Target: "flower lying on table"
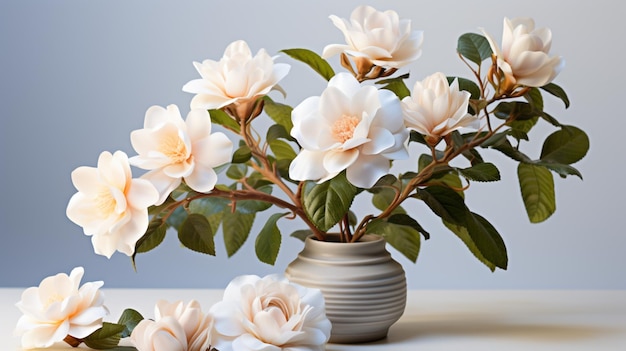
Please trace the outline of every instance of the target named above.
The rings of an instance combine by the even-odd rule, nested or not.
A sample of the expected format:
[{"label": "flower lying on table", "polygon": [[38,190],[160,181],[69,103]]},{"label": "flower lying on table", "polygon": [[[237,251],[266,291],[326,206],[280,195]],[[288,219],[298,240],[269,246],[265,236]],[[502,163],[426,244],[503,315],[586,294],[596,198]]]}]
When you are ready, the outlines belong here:
[{"label": "flower lying on table", "polygon": [[90,282],[78,287],[85,270],[81,267],[74,268],[69,277],[63,273],[43,279],[39,286],[26,289],[22,295],[22,300],[15,305],[25,314],[18,321],[15,334],[22,337],[21,342],[23,349],[46,348],[63,341],[75,347],[83,343],[91,348],[104,349],[116,347],[122,338],[128,338],[138,351],[226,351],[235,350],[322,351],[329,338],[331,325],[325,314],[325,300],[320,290],[300,286],[276,275],[261,277],[250,275],[236,277],[228,285],[224,292],[223,300],[213,305],[208,313],[204,313],[198,301],[193,300],[186,304],[182,301],[169,302],[159,299],[154,310],[154,319],[146,319],[138,312],[132,309],[124,310],[117,323],[103,322],[103,318],[110,313],[103,304],[104,296],[99,290],[103,282]]},{"label": "flower lying on table", "polygon": [[[112,163],[109,152],[102,155],[97,169],[78,168],[72,178],[78,192],[68,204],[67,216],[91,236],[96,253],[109,257],[116,249],[132,257],[160,245],[168,229],[175,229],[182,244],[194,251],[215,255],[214,237],[221,227],[228,256],[235,254],[248,238],[257,214],[274,206],[280,210],[269,217],[255,240],[256,255],[262,262],[274,264],[282,241],[278,220],[299,218],[307,228],[293,231],[292,235],[301,238],[311,235],[324,241],[329,231],[339,231],[342,242],[353,243],[367,233],[384,236],[388,243],[415,262],[423,239],[430,235],[411,210],[414,202],[421,201],[458,237],[479,260],[492,270],[508,268],[508,256],[502,237],[488,220],[468,208],[464,199],[471,182],[492,182],[500,179],[499,169],[483,157],[482,151],[498,151],[518,163],[517,173],[522,197],[530,222],[544,222],[556,210],[553,174],[583,176],[571,165],[584,157],[590,144],[587,135],[579,128],[561,123],[544,110],[544,93],[556,96],[568,107],[570,102],[564,90],[552,82],[565,65],[562,57],[549,55],[553,35],[548,28],[537,29],[529,18],[505,19],[501,45],[483,29],[484,36],[470,32],[459,37],[456,52],[472,78],[450,77],[439,71],[415,82],[411,90],[405,83],[410,74],[395,75],[422,55],[423,32],[411,28],[411,22],[392,11],[382,12],[365,5],[354,10],[349,20],[331,16],[332,21],[343,33],[347,43],[326,45],[321,56],[307,49],[282,50],[287,55],[306,64],[329,82],[321,93],[302,100],[295,108],[276,102],[267,95],[288,75],[290,65],[277,62],[262,48],[254,57],[247,43],[240,40],[228,45],[221,59],[193,63],[201,77],[184,84],[183,91],[195,94],[185,121],[175,105],[150,107],[145,115],[144,128],[131,133],[131,142],[138,155],[128,159],[115,152]],[[558,129],[544,140],[540,156],[535,159],[522,151],[525,142],[530,140],[532,128],[542,120]],[[411,150],[423,150],[406,172],[394,172],[392,162],[410,157]],[[369,197],[377,211],[366,215],[355,213],[356,198]],[[264,114],[275,122],[264,132],[256,129],[256,119]],[[233,144],[222,132],[213,133],[211,123],[220,125],[239,140]],[[337,55],[345,72],[336,73],[326,58]],[[138,179],[130,179],[130,164],[149,171]],[[232,184],[218,184],[217,172],[224,169]]]}]

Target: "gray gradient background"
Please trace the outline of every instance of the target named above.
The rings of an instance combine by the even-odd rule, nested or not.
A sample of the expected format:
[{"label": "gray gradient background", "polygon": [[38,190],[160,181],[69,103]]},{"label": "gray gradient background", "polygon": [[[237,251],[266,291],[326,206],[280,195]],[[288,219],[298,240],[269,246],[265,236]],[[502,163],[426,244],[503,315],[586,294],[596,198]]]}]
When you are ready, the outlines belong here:
[{"label": "gray gradient background", "polygon": [[[286,237],[274,268],[256,261],[252,239],[229,260],[218,237],[218,257],[205,256],[182,248],[171,231],[160,248],[138,257],[138,272],[133,271],[128,257],[118,253],[110,259],[94,254],[89,237],[65,217],[65,207],[74,190],[69,173],[80,165],[94,166],[100,151],[122,150],[134,155],[129,140],[130,131],[141,127],[145,110],[151,105],[178,104],[185,115],[192,95],[180,91],[184,83],[197,77],[192,61],[220,58],[227,44],[240,38],[248,41],[254,52],[263,47],[273,54],[284,48],[305,47],[319,52],[326,44],[343,42],[343,37],[327,17],[331,14],[347,17],[358,1],[174,1],[1,1],[0,6],[0,195],[0,287],[23,287],[37,284],[43,277],[81,265],[86,269],[85,280],[104,280],[107,287],[174,287],[221,288],[236,275],[281,272],[303,246],[298,240]],[[556,179],[557,213],[546,222],[533,226],[526,217],[516,181],[515,163],[496,154],[484,154],[500,167],[504,180],[496,184],[474,184],[467,194],[469,207],[487,217],[502,234],[509,249],[509,271],[492,273],[472,257],[462,243],[425,209],[419,219],[433,235],[423,246],[417,265],[392,252],[406,269],[410,288],[416,289],[446,288],[483,289],[622,289],[626,288],[624,217],[624,158],[621,138],[626,126],[623,112],[625,67],[624,61],[623,8],[618,1],[548,2],[544,0],[521,1],[370,1],[378,9],[393,9],[413,21],[414,28],[425,30],[423,56],[409,68],[412,82],[434,72],[466,76],[470,74],[454,54],[458,35],[484,27],[500,39],[503,16],[533,16],[539,25],[553,29],[553,52],[566,57],[566,68],[555,81],[567,90],[573,104],[567,111],[557,99],[547,98],[547,110],[561,121],[584,128],[593,143],[587,157],[576,165],[586,178]],[[292,63],[292,73],[281,83],[288,91],[287,103],[294,105],[309,95],[318,95],[324,83],[307,68],[283,55],[278,61]],[[544,123],[531,136],[542,137],[553,130]],[[281,220],[280,225],[286,233],[301,226]],[[524,149],[535,157],[539,154],[540,146]]]}]

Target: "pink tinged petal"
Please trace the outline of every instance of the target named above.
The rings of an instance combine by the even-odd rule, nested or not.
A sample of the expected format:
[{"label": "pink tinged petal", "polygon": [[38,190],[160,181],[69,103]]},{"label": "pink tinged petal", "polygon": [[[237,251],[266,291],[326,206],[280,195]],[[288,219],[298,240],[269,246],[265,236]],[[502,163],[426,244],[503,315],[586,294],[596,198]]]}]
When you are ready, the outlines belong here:
[{"label": "pink tinged petal", "polygon": [[109,152],[104,152],[101,154],[102,158],[98,162],[98,169],[100,176],[102,182],[118,189],[124,189],[128,179],[132,178],[131,173],[130,166],[127,155],[122,151],[116,151],[111,157]]},{"label": "pink tinged petal", "polygon": [[94,248],[94,252],[99,255],[102,255],[110,259],[113,254],[116,250],[117,246],[115,241],[108,235],[93,235],[91,241]]},{"label": "pink tinged petal", "polygon": [[291,163],[289,169],[289,177],[294,180],[298,180],[302,181],[307,180],[317,180],[323,178],[328,174],[323,165],[325,154],[325,152],[319,152],[302,149],[296,157]]},{"label": "pink tinged petal", "polygon": [[39,348],[46,348],[52,346],[54,343],[62,341],[68,334],[67,333],[69,329],[69,323],[65,321],[57,325],[55,324],[39,324],[36,328],[29,330],[22,335],[22,347],[26,349]]},{"label": "pink tinged petal", "polygon": [[220,334],[229,337],[235,337],[246,333],[242,323],[246,318],[241,312],[240,301],[221,301],[211,306],[209,313],[214,317],[214,329]]},{"label": "pink tinged petal", "polygon": [[370,155],[374,155],[382,153],[383,151],[392,147],[395,145],[395,140],[394,136],[391,132],[386,129],[382,128],[372,128],[369,134],[370,138],[370,142],[363,145],[360,150],[363,154]]},{"label": "pink tinged petal", "polygon": [[80,192],[94,196],[98,193],[99,188],[98,177],[98,173],[97,168],[84,166],[81,166],[72,171],[71,176],[72,182],[76,189]]},{"label": "pink tinged petal", "polygon": [[356,161],[359,156],[359,152],[356,148],[344,151],[331,151],[327,153],[323,158],[323,166],[325,170],[329,173],[338,173],[349,167]]},{"label": "pink tinged petal", "polygon": [[194,159],[191,158],[184,162],[172,164],[165,166],[162,170],[164,174],[172,178],[181,178],[185,177],[189,175],[193,172],[195,165]]},{"label": "pink tinged petal", "polygon": [[212,190],[217,182],[218,178],[216,172],[211,168],[202,167],[197,165],[192,173],[184,178],[186,183],[194,190],[200,192],[208,192]]},{"label": "pink tinged petal", "polygon": [[281,351],[282,349],[281,347],[265,343],[262,341],[249,334],[243,334],[234,340],[232,344],[232,350],[240,351]]},{"label": "pink tinged petal", "polygon": [[157,105],[153,105],[148,108],[145,113],[144,118],[144,122],[143,127],[146,129],[153,129],[161,127],[164,124],[168,122],[168,112],[166,108]]},{"label": "pink tinged petal", "polygon": [[360,188],[370,188],[383,176],[389,172],[390,166],[389,160],[382,156],[368,155],[361,155],[351,166],[347,168],[346,177],[350,183]]}]

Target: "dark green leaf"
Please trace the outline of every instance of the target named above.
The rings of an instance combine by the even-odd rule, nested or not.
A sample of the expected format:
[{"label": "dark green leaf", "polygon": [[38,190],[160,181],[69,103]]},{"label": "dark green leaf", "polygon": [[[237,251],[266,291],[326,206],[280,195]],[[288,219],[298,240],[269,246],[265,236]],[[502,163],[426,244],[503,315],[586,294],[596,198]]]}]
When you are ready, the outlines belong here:
[{"label": "dark green leaf", "polygon": [[530,131],[536,124],[539,119],[539,117],[535,117],[525,120],[521,121],[519,120],[513,121],[508,125],[511,127],[511,131],[518,132],[522,132],[526,134],[528,134]]},{"label": "dark green leaf", "polygon": [[396,224],[401,225],[409,226],[421,233],[425,239],[430,239],[430,234],[414,219],[406,214],[395,214],[390,216],[387,220],[388,222]]},{"label": "dark green leaf", "polygon": [[121,334],[121,338],[129,337],[135,327],[140,321],[144,319],[140,313],[135,310],[128,308],[130,309],[125,309],[119,319],[117,324],[125,326]]},{"label": "dark green leaf", "polygon": [[302,196],[302,200],[305,211],[307,215],[320,230],[326,232],[342,219],[349,209],[356,194],[357,190],[346,178],[344,172],[331,179],[320,184],[312,182],[306,182]]},{"label": "dark green leaf", "polygon": [[418,231],[409,226],[397,224],[382,220],[374,220],[367,225],[367,232],[371,234],[375,234],[383,236],[389,244],[413,262],[416,262],[420,248],[420,235]]},{"label": "dark green leaf", "polygon": [[248,237],[255,219],[255,213],[244,214],[238,211],[233,212],[226,208],[223,213],[222,224],[223,222],[222,228],[225,246],[228,257],[230,257],[236,253],[246,241]]},{"label": "dark green leaf", "polygon": [[217,110],[213,109],[208,111],[210,115],[212,123],[222,126],[238,134],[240,131],[240,127],[238,123],[230,116],[225,112],[221,110]]},{"label": "dark green leaf", "polygon": [[274,101],[269,97],[265,95],[264,100],[264,110],[267,115],[278,124],[283,126],[288,133],[292,130],[293,124],[291,118],[292,107],[284,104],[278,103]]},{"label": "dark green leaf", "polygon": [[244,163],[248,161],[251,157],[251,151],[247,145],[241,145],[233,154],[232,159],[232,163],[236,164],[240,163]]},{"label": "dark green leaf", "polygon": [[534,162],[528,156],[521,152],[516,148],[512,146],[510,142],[506,139],[502,139],[497,145],[492,145],[491,148],[499,151],[505,155],[519,162],[528,163]]},{"label": "dark green leaf", "polygon": [[295,141],[295,139],[289,135],[289,134],[283,125],[278,124],[274,124],[268,128],[268,130],[266,134],[266,140],[269,141],[277,139],[285,139],[291,141]]},{"label": "dark green leaf", "polygon": [[540,113],[533,109],[529,103],[518,101],[511,102],[500,102],[494,111],[494,115],[499,118],[504,120],[511,121],[521,121],[534,118],[538,116]]},{"label": "dark green leaf", "polygon": [[488,58],[491,58],[492,51],[489,43],[484,36],[478,34],[472,33],[467,33],[460,36],[458,40],[457,46],[457,50],[460,54],[478,65],[480,65],[482,61]]},{"label": "dark green leaf", "polygon": [[228,169],[226,173],[227,176],[232,179],[237,180],[244,178],[247,174],[248,168],[245,164],[232,164]]},{"label": "dark green leaf", "polygon": [[477,84],[470,80],[465,78],[448,76],[447,78],[449,86],[456,79],[457,79],[460,90],[467,91],[471,94],[470,98],[476,100],[480,99],[480,89]]},{"label": "dark green leaf", "polygon": [[531,105],[533,109],[538,111],[542,111],[544,108],[543,98],[539,89],[535,88],[531,88],[525,93],[524,97]]},{"label": "dark green leaf", "polygon": [[167,225],[162,219],[158,218],[154,219],[150,222],[145,234],[137,241],[135,248],[135,253],[132,257],[138,253],[142,253],[147,252],[155,248],[160,245],[166,235]]},{"label": "dark green leaf", "polygon": [[167,219],[166,223],[172,227],[176,228],[176,230],[179,230],[181,225],[186,219],[188,215],[187,211],[181,206],[178,206],[174,211]]},{"label": "dark green leaf", "polygon": [[392,91],[399,99],[403,99],[405,97],[410,95],[410,91],[403,80],[410,76],[407,74],[401,76],[389,79],[387,79],[376,82],[376,84],[384,84],[384,86],[380,89],[384,89]]},{"label": "dark green leaf", "polygon": [[304,229],[302,230],[297,230],[290,234],[292,235],[289,236],[302,240],[300,241],[305,241],[308,236],[313,235],[313,231],[309,229]]},{"label": "dark green leaf", "polygon": [[296,157],[296,153],[290,145],[286,141],[275,139],[268,142],[269,146],[277,160],[287,160],[291,161]]},{"label": "dark green leaf", "polygon": [[518,166],[518,177],[522,196],[529,219],[533,223],[538,223],[544,221],[554,213],[556,209],[553,175],[549,170],[540,166],[530,164],[520,163]]},{"label": "dark green leaf", "polygon": [[562,100],[564,103],[566,108],[570,107],[570,102],[568,97],[564,90],[559,86],[553,83],[550,83],[540,88]]},{"label": "dark green leaf", "polygon": [[423,189],[417,189],[417,193],[414,196],[424,201],[432,211],[444,220],[456,224],[464,224],[466,215],[468,211],[462,196],[455,191],[449,188],[441,186],[430,186]]},{"label": "dark green leaf", "polygon": [[329,63],[316,53],[310,50],[301,48],[292,49],[280,50],[285,53],[291,57],[304,63],[308,65],[325,79],[329,80],[336,74],[332,68]]},{"label": "dark green leaf", "polygon": [[[238,212],[244,213],[252,213],[261,212],[266,210],[270,208],[272,204],[268,202],[257,200],[240,200],[236,202],[236,208]],[[256,188],[261,192],[268,194],[271,194],[273,189],[271,185],[267,185]]]},{"label": "dark green leaf", "polygon": [[416,131],[412,130],[410,132],[409,142],[417,142],[422,144],[427,145],[427,143],[425,140],[423,135]]},{"label": "dark green leaf", "polygon": [[583,179],[582,174],[575,168],[569,165],[551,162],[542,162],[541,160],[533,163],[535,165],[544,167],[550,170],[555,172],[564,178],[569,175],[573,175],[577,176],[581,179]]},{"label": "dark green leaf", "polygon": [[500,175],[499,171],[495,165],[491,163],[480,163],[468,168],[462,169],[458,169],[461,174],[465,177],[471,180],[482,182],[487,182],[496,181],[500,180]]},{"label": "dark green leaf", "polygon": [[563,128],[548,136],[544,142],[541,154],[541,160],[544,161],[566,164],[571,164],[577,162],[585,156],[589,148],[589,139],[586,133],[577,127],[569,126],[563,126]]},{"label": "dark green leaf", "polygon": [[85,345],[93,349],[110,349],[117,346],[121,338],[121,334],[124,330],[126,326],[122,325],[113,323],[103,322],[103,326],[82,340],[84,341]]},{"label": "dark green leaf", "polygon": [[276,259],[281,245],[281,234],[276,223],[279,219],[289,214],[290,213],[275,213],[269,218],[257,237],[255,245],[255,252],[260,261],[272,265],[274,265]]},{"label": "dark green leaf", "polygon": [[203,215],[197,214],[190,214],[182,225],[178,235],[180,242],[186,247],[194,251],[215,256],[214,234],[208,221]]}]

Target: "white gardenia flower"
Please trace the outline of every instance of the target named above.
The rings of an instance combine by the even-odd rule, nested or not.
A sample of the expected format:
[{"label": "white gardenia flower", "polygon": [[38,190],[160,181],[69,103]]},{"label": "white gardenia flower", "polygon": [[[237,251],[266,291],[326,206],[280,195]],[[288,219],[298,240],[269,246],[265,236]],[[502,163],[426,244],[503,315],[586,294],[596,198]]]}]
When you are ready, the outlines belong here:
[{"label": "white gardenia flower", "polygon": [[564,60],[559,56],[549,56],[552,38],[552,32],[546,28],[535,29],[535,24],[532,18],[516,18],[512,19],[504,18],[502,44],[500,48],[493,37],[483,30],[493,52],[497,58],[497,64],[507,78],[515,84],[533,87],[541,87],[551,82],[560,72],[564,66]]},{"label": "white gardenia flower", "polygon": [[78,339],[85,338],[102,326],[102,320],[109,312],[103,304],[104,294],[98,289],[103,285],[103,281],[89,282],[79,286],[85,270],[81,267],[75,267],[69,275],[62,273],[48,277],[42,280],[38,287],[30,287],[22,293],[21,300],[16,305],[24,314],[18,321],[15,332],[16,335],[21,335],[21,344],[25,349],[50,347],[57,342],[63,341],[65,337],[69,335]]},{"label": "white gardenia flower", "polygon": [[417,60],[421,54],[421,48],[423,40],[423,31],[411,31],[411,21],[407,19],[399,19],[397,12],[390,10],[382,12],[377,10],[370,6],[360,6],[353,10],[349,21],[333,15],[329,16],[333,22],[343,33],[347,44],[334,44],[326,46],[321,54],[325,58],[345,52],[349,56],[367,58],[375,65],[383,67],[399,68]]},{"label": "white gardenia flower", "polygon": [[187,118],[184,122],[177,105],[170,105],[165,108],[158,106],[152,106],[146,111],[143,129],[132,131],[131,136],[131,142],[138,155],[130,158],[131,164],[140,168],[150,170],[140,178],[148,180],[156,187],[159,193],[158,205],[164,202],[172,191],[181,184],[183,178],[189,187],[198,192],[207,192],[213,189],[218,178],[214,168],[229,162],[232,157],[232,142],[221,132],[211,134],[211,123],[210,116],[206,110],[194,109],[189,112]]},{"label": "white gardenia flower", "polygon": [[325,314],[325,303],[320,290],[307,288],[289,282],[283,278],[273,275],[262,278],[252,275],[238,277],[231,281],[225,290],[223,300],[214,305],[210,311],[215,321],[215,342],[213,346],[222,351],[322,351],[330,336],[331,325]]},{"label": "white gardenia flower", "polygon": [[383,89],[379,90],[372,86],[362,86],[350,73],[339,73],[332,78],[321,96],[309,97],[293,109],[292,114],[293,127],[290,133],[303,148],[290,165],[289,174],[293,180],[317,180],[321,182],[332,178],[344,170],[349,181],[357,187],[366,188],[372,187],[378,179],[389,172],[391,160],[408,158],[406,143],[409,133],[404,124],[400,102],[393,92]]},{"label": "white gardenia flower", "polygon": [[426,136],[428,142],[435,145],[441,138],[455,130],[469,126],[477,128],[479,124],[478,117],[467,113],[470,93],[466,91],[460,91],[457,78],[450,85],[443,73],[438,72],[416,83],[410,96],[405,97],[402,101],[402,106],[405,122],[408,128],[416,131]]},{"label": "white gardenia flower", "polygon": [[263,48],[253,57],[248,45],[243,39],[232,43],[227,47],[223,56],[219,61],[205,60],[201,63],[194,61],[194,66],[202,78],[190,81],[183,86],[183,91],[196,94],[191,101],[191,108],[218,109],[231,105],[239,106],[252,104],[256,99],[269,93],[279,81],[287,75],[290,69],[290,65],[282,63],[274,63],[273,59]]},{"label": "white gardenia flower", "polygon": [[158,200],[158,192],[149,181],[141,179],[133,179],[127,155],[121,151],[116,151],[113,155],[105,151],[100,154],[98,161],[97,168],[83,166],[74,170],[71,175],[72,181],[78,192],[71,197],[66,210],[67,217],[75,223],[82,227],[85,234],[91,236],[95,253],[109,257],[117,250],[129,256],[134,253],[135,245],[145,232],[149,224],[148,208]]},{"label": "white gardenia flower", "polygon": [[195,299],[186,304],[181,301],[170,303],[161,299],[155,306],[155,320],[144,319],[134,328],[131,334],[131,343],[140,351],[206,351],[211,349],[211,335],[213,328],[213,317],[209,314],[204,314],[199,303]]}]

